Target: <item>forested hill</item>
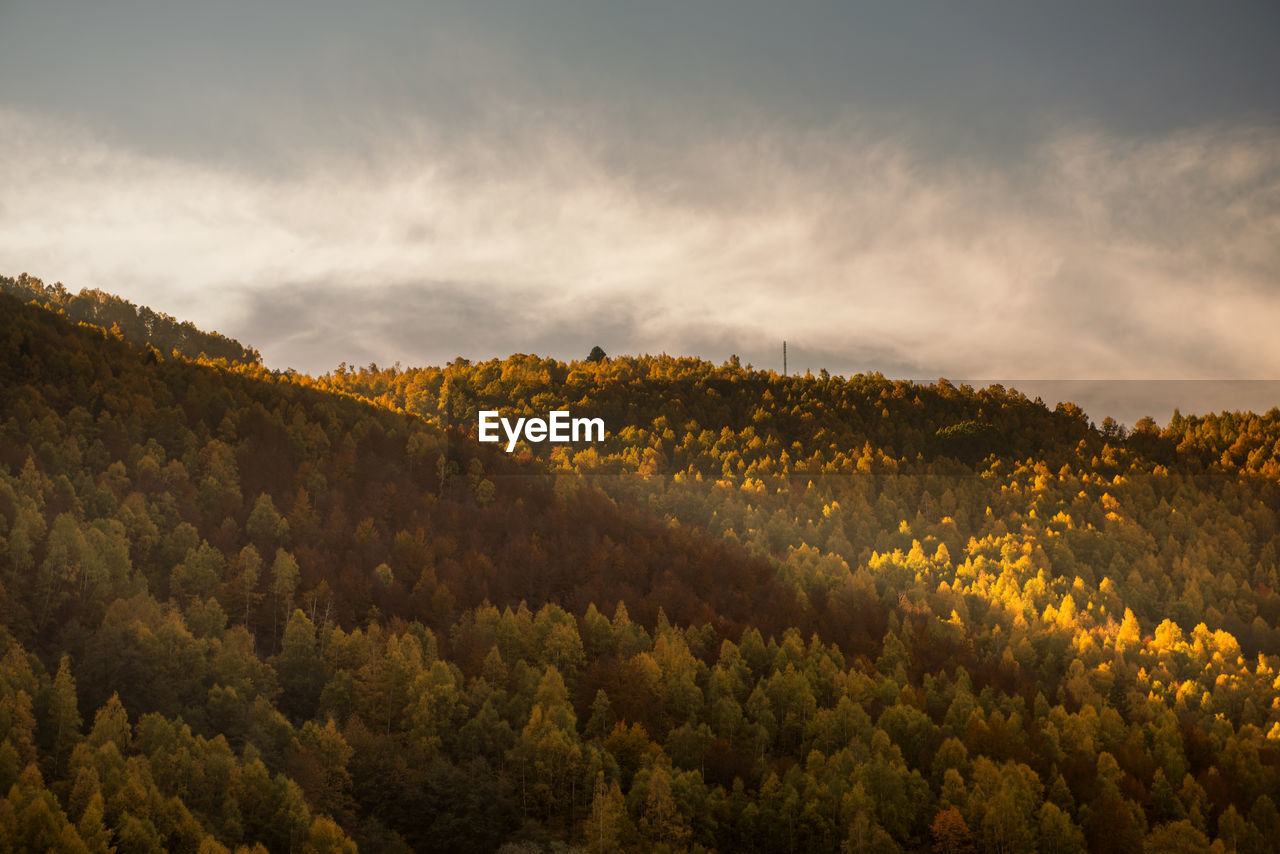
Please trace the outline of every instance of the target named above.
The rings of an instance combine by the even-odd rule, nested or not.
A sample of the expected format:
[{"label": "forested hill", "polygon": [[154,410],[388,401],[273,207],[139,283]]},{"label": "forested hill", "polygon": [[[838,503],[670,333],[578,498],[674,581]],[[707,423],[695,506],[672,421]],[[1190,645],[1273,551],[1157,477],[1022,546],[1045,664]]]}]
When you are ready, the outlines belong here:
[{"label": "forested hill", "polygon": [[[772,460],[772,470],[818,473],[855,473],[862,453],[885,454],[911,463],[947,457],[970,464],[992,453],[1017,458],[1071,455],[1082,440],[1100,448],[1101,438],[1078,407],[1065,403],[1054,410],[998,385],[976,391],[940,380],[935,386],[889,380],[878,374],[849,377],[786,376],[742,367],[735,358],[719,367],[701,359],[645,356],[566,363],[534,356],[519,355],[475,364],[459,359],[442,368],[340,368],[322,380],[331,387],[356,393],[382,405],[411,411],[437,423],[453,423],[474,432],[477,410],[496,409],[517,415],[543,415],[553,405],[604,418],[609,428],[609,441],[591,448],[573,464],[584,471],[639,471],[646,473],[756,474],[751,464]],[[525,447],[540,456],[555,456],[553,446]]]},{"label": "forested hill", "polygon": [[123,338],[136,346],[149,345],[164,354],[174,353],[189,358],[204,357],[242,364],[260,364],[261,358],[258,352],[222,335],[202,331],[189,322],[183,322],[145,306],[139,307],[119,297],[97,290],[84,289],[73,295],[60,283],[47,286],[39,279],[22,274],[15,278],[0,276],[0,292],[9,294],[25,302],[33,302],[63,314],[73,321],[93,324]]},{"label": "forested hill", "polygon": [[[954,560],[974,551],[974,543],[1009,537],[1044,554],[1046,570],[1068,582],[1077,574],[1085,587],[1118,591],[1105,613],[1109,618],[1126,608],[1154,624],[1169,616],[1190,629],[1201,619],[1238,637],[1248,650],[1278,653],[1275,518],[1280,462],[1280,410],[1176,418],[1163,430],[1146,418],[1129,431],[1107,419],[1099,430],[1071,403],[1053,409],[1000,386],[983,389],[887,380],[880,376],[788,377],[692,359],[633,357],[568,363],[526,355],[474,365],[460,359],[443,368],[340,369],[319,380],[321,385],[473,433],[480,408],[531,416],[556,407],[606,419],[607,441],[589,445],[519,444],[517,457],[542,460],[554,471],[588,478],[617,497],[637,500],[668,517],[705,527],[787,564],[810,552],[837,558],[855,570],[897,549],[933,551],[941,544]],[[1205,535],[1180,540],[1192,523]],[[1208,555],[1188,555],[1193,542]],[[1208,575],[1206,590],[1191,576]]]},{"label": "forested hill", "polygon": [[1280,410],[1187,417],[1177,415],[1164,430],[1145,417],[1131,431],[1106,418],[1096,427],[1074,403],[1059,403],[1054,409],[1000,385],[977,389],[940,380],[935,384],[888,380],[881,374],[785,376],[741,366],[735,357],[720,366],[700,359],[659,356],[605,358],[567,363],[529,355],[514,355],[507,359],[474,363],[460,358],[443,367],[391,368],[342,366],[321,379],[322,385],[358,395],[386,407],[411,412],[438,424],[452,423],[474,435],[478,410],[501,409],[504,414],[544,416],[551,406],[606,419],[610,432],[605,444],[566,449],[550,445],[521,445],[521,450],[583,473],[620,472],[754,475],[757,471],[805,474],[850,474],[865,471],[875,459],[893,459],[896,471],[926,473],[980,471],[989,455],[1006,460],[1036,460],[1053,466],[1105,454],[1102,468],[1124,467],[1150,471],[1158,464],[1187,473],[1215,472],[1233,476],[1240,470],[1280,475]]},{"label": "forested hill", "polygon": [[[259,845],[270,851],[551,851],[1266,851],[1280,833],[1280,605],[1277,574],[1280,413],[1234,414],[1096,429],[1070,405],[1051,410],[1012,391],[891,382],[880,377],[788,377],[670,357],[563,363],[531,357],[412,370],[343,369],[318,380],[269,372],[254,359],[186,359],[190,351],[108,333],[0,294],[0,851],[219,851]],[[605,418],[610,434],[600,446],[524,446],[513,456],[473,440],[477,408],[532,415],[556,408]]]},{"label": "forested hill", "polygon": [[[284,547],[300,564],[296,603],[310,598],[344,626],[381,614],[393,617],[451,616],[449,603],[511,605],[555,600],[577,608],[596,600],[602,607],[623,598],[651,623],[663,603],[674,618],[759,622],[754,599],[779,601],[770,566],[721,541],[618,506],[593,490],[555,484],[541,468],[410,417],[315,388],[304,378],[275,375],[254,364],[227,370],[217,365],[156,357],[85,326],[71,327],[46,311],[24,308],[7,316],[6,444],[2,460],[13,474],[67,479],[78,500],[54,504],[58,511],[88,508],[149,516],[157,528],[145,551],[133,547],[133,564],[148,576],[149,590],[164,598],[175,593],[170,571],[191,545],[203,540],[227,554],[252,545],[264,556]],[[10,625],[26,625],[32,638],[60,618],[53,595],[38,614],[11,615]],[[393,578],[377,584],[371,571],[387,562]],[[148,492],[165,496],[154,509]]]}]

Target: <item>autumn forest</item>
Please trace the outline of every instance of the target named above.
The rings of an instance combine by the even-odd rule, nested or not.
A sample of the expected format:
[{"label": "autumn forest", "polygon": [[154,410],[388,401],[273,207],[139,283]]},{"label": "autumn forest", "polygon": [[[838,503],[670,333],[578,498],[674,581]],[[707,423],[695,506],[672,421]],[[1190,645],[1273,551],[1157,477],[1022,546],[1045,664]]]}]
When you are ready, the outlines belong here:
[{"label": "autumn forest", "polygon": [[[73,292],[24,275],[0,284],[0,852],[617,852],[1241,852],[1274,852],[1280,822],[1280,411],[1182,416],[1125,426],[1002,388],[890,380],[879,374],[787,376],[731,361],[592,353],[570,363],[531,355],[418,368],[340,365],[322,377],[269,369],[252,347],[100,291]],[[476,441],[477,412],[538,416],[558,408],[605,419],[604,442],[502,446]]]}]

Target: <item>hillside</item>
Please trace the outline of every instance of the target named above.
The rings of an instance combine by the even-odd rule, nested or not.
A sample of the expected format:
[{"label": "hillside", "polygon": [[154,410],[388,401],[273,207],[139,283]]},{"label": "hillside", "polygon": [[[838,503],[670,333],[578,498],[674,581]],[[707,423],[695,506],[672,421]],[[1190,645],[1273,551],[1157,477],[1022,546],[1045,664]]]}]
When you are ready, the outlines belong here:
[{"label": "hillside", "polygon": [[[674,519],[707,528],[784,563],[799,553],[834,557],[855,571],[897,551],[933,556],[941,544],[955,570],[983,554],[1000,554],[1008,543],[1032,556],[1045,586],[1023,606],[1030,618],[1068,593],[1097,606],[1097,621],[1120,620],[1128,607],[1150,628],[1169,617],[1188,631],[1199,622],[1233,633],[1250,653],[1280,654],[1280,600],[1275,597],[1277,482],[1280,478],[1280,410],[1176,418],[1163,431],[1146,418],[1130,433],[1109,420],[1098,430],[1069,402],[1052,409],[999,386],[984,389],[888,380],[880,376],[790,377],[690,359],[644,357],[567,364],[526,355],[505,360],[422,369],[339,369],[319,383],[440,425],[452,421],[474,436],[477,409],[497,409],[515,415],[543,414],[553,406],[604,417],[611,430],[606,442],[584,448],[522,444],[516,455],[544,461],[552,471],[579,476]],[[956,580],[946,571],[936,582]]]},{"label": "hillside", "polygon": [[224,336],[198,329],[192,324],[143,306],[139,307],[114,295],[97,290],[84,289],[73,295],[60,283],[47,286],[39,279],[23,274],[15,278],[0,276],[0,291],[25,302],[38,304],[64,315],[74,322],[83,322],[97,326],[137,346],[149,346],[165,354],[174,353],[189,358],[221,359],[234,364],[259,364],[262,358],[256,351]]},{"label": "hillside", "polygon": [[[893,382],[879,376],[793,377],[669,356],[564,363],[530,356],[411,370],[342,369],[318,379],[270,372],[239,342],[189,333],[174,347],[172,318],[129,331],[119,319],[157,317],[110,296],[43,292],[48,309],[0,294],[0,793],[0,837],[14,850],[305,850],[534,851],[562,844],[592,851],[1130,851],[1176,840],[1188,850],[1265,851],[1280,832],[1280,581],[1277,577],[1280,414],[1231,414],[1098,429],[1070,404],[1052,410],[1013,391]],[[556,407],[605,418],[610,434],[600,446],[523,446],[511,455],[474,440],[478,409],[539,416]]]}]

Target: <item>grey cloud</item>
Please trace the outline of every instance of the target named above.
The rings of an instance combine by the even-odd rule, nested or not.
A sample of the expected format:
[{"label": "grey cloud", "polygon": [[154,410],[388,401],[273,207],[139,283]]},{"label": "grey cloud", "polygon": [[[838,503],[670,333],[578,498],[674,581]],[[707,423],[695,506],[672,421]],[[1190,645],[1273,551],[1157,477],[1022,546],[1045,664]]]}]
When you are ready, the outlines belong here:
[{"label": "grey cloud", "polygon": [[[1105,135],[1070,132],[1049,142],[1023,168],[1004,170],[923,162],[894,142],[850,132],[828,137],[777,132],[727,145],[671,153],[672,166],[656,186],[615,170],[609,157],[554,122],[522,140],[478,139],[462,150],[436,144],[430,133],[390,146],[374,164],[355,156],[316,160],[301,175],[279,178],[146,155],[94,139],[82,129],[0,112],[0,187],[0,267],[110,290],[236,335],[284,364],[322,370],[347,357],[385,362],[534,350],[568,358],[598,342],[613,352],[674,352],[766,362],[784,337],[834,371],[875,369],[918,376],[1021,376],[1046,378],[1275,377],[1280,369],[1274,330],[1280,304],[1280,148],[1275,132],[1206,129],[1139,144]],[[361,342],[324,359],[327,340]],[[422,351],[418,338],[433,338],[449,346]]]},{"label": "grey cloud", "polygon": [[242,339],[255,342],[269,364],[294,367],[316,375],[332,369],[341,361],[356,365],[401,363],[407,365],[442,364],[458,356],[478,361],[523,352],[583,359],[593,345],[606,343],[622,352],[634,351],[644,341],[642,311],[629,299],[587,300],[569,309],[551,295],[525,289],[474,283],[427,282],[387,284],[373,287],[326,282],[304,282],[267,289],[247,289],[237,295],[241,313],[228,324]]},{"label": "grey cloud", "polygon": [[[272,174],[293,169],[299,152],[375,153],[406,117],[459,139],[485,128],[501,105],[518,105],[540,115],[585,114],[584,130],[609,146],[631,139],[651,138],[660,149],[734,140],[765,125],[826,132],[850,116],[875,135],[900,137],[925,161],[968,159],[989,164],[1015,162],[1065,122],[1144,139],[1210,123],[1275,123],[1280,113],[1280,61],[1274,48],[1280,13],[1272,4],[1237,5],[1226,11],[1192,2],[1031,4],[775,3],[753,0],[584,4],[570,0],[513,3],[382,0],[353,5],[332,0],[265,0],[194,4],[141,0],[101,3],[58,0],[11,0],[0,6],[0,104],[91,125],[101,134],[148,154],[201,159]],[[617,158],[637,163],[656,154],[623,144]]]},{"label": "grey cloud", "polygon": [[[446,363],[459,355],[476,361],[527,352],[568,360],[583,358],[597,344],[613,355],[668,352],[674,355],[695,354],[717,363],[735,355],[756,369],[782,371],[781,341],[753,329],[717,329],[688,318],[656,323],[642,300],[632,297],[587,300],[569,307],[555,296],[500,286],[435,282],[402,283],[371,288],[326,282],[300,282],[269,289],[247,289],[237,296],[242,312],[229,325],[241,339],[254,342],[269,364],[293,367],[317,376],[336,367],[340,360],[355,365],[401,363],[405,366]],[[924,367],[883,346],[850,339],[842,350],[822,350],[791,341],[787,363],[793,376],[827,368],[834,375],[876,370],[894,377],[925,377]],[[679,343],[668,351],[663,344]]]}]

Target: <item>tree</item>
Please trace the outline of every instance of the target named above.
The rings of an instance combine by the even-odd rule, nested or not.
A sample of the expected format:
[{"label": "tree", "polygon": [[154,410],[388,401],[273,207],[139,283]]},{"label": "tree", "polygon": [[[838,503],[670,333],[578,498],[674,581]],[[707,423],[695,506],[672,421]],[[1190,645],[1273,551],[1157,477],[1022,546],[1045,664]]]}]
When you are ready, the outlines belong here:
[{"label": "tree", "polygon": [[276,657],[274,663],[283,691],[280,701],[280,709],[297,720],[306,720],[314,714],[324,684],[325,674],[323,661],[317,656],[315,627],[300,609],[295,609],[286,625],[281,643],[281,651]]},{"label": "tree", "polygon": [[272,589],[275,601],[273,612],[272,636],[273,642],[277,635],[277,620],[282,616],[286,617],[293,611],[294,597],[300,578],[299,567],[292,554],[280,548],[276,552],[271,570],[272,580]]},{"label": "tree", "polygon": [[972,836],[958,808],[951,806],[937,813],[931,827],[931,832],[934,839],[934,851],[938,854],[965,854],[972,850]]},{"label": "tree", "polygon": [[684,850],[691,836],[691,832],[673,796],[671,774],[664,766],[656,764],[649,769],[638,774],[633,789],[633,796],[640,795],[638,807],[639,817],[637,824],[640,833],[649,845],[649,850],[677,851]]},{"label": "tree", "polygon": [[288,532],[288,522],[280,516],[270,495],[263,493],[256,500],[246,522],[246,532],[261,545],[268,546],[276,542]]},{"label": "tree", "polygon": [[1142,844],[1143,854],[1206,854],[1212,849],[1205,835],[1186,820],[1156,826]]},{"label": "tree", "polygon": [[[15,786],[11,787],[8,799],[0,803],[9,807],[15,820],[8,839],[4,840],[15,851],[48,851],[69,854],[87,854],[88,850],[52,793],[45,788],[39,773],[34,766],[28,766]],[[0,830],[4,830],[5,818],[0,814]]]},{"label": "tree", "polygon": [[65,758],[70,752],[75,743],[79,741],[82,719],[79,713],[76,688],[70,669],[69,656],[63,655],[49,695],[48,717],[47,721],[51,731],[53,752],[53,774],[56,779],[61,777]]},{"label": "tree", "polygon": [[600,346],[596,345],[591,350],[586,360],[587,362],[596,363],[602,362],[607,360],[607,354]]},{"label": "tree", "polygon": [[588,850],[594,854],[619,851],[621,837],[627,829],[629,819],[621,789],[617,781],[606,782],[604,772],[598,772],[594,785],[592,803],[590,815],[584,820],[583,835],[586,840]]},{"label": "tree", "polygon": [[37,573],[37,585],[38,603],[35,610],[37,626],[42,628],[51,620],[59,607],[70,597],[72,588],[82,583],[82,578],[90,572],[88,564],[93,560],[80,528],[71,514],[63,513],[56,518],[46,541],[46,556]]},{"label": "tree", "polygon": [[105,806],[101,794],[95,792],[91,797],[76,825],[79,836],[85,844],[90,854],[110,854],[115,850],[111,845],[111,834],[105,823]]},{"label": "tree", "polygon": [[227,569],[224,553],[202,540],[199,547],[189,551],[183,561],[173,568],[170,578],[170,593],[182,603],[209,598],[217,592]]},{"label": "tree", "polygon": [[526,806],[545,812],[550,821],[567,789],[574,785],[582,767],[582,752],[576,728],[576,716],[568,702],[566,689],[562,678],[554,666],[548,666],[538,686],[528,721],[511,752],[511,761],[519,767],[522,793]]},{"label": "tree", "polygon": [[312,822],[306,839],[301,848],[302,854],[356,854],[357,850],[355,843],[348,839],[337,824],[331,819],[326,816],[317,816]]},{"label": "tree", "polygon": [[118,752],[123,755],[129,748],[132,742],[132,730],[127,713],[120,700],[118,694],[113,693],[105,705],[98,709],[95,715],[93,725],[88,737],[88,744],[97,750],[109,742],[114,743]]},{"label": "tree", "polygon": [[1043,854],[1082,854],[1085,850],[1085,839],[1082,831],[1071,819],[1069,815],[1051,801],[1046,801],[1041,807],[1039,813],[1039,832],[1040,836],[1039,851]]},{"label": "tree", "polygon": [[354,805],[351,796],[351,778],[347,768],[353,751],[331,719],[322,727],[308,720],[299,731],[300,751],[289,760],[288,768],[292,779],[297,781],[307,796],[308,802],[318,810],[334,815],[346,814]]},{"label": "tree", "polygon": [[[262,566],[262,560],[256,548],[251,544],[242,548],[236,559],[238,574],[234,581],[237,592],[236,601],[242,598],[244,603],[244,625],[248,626],[250,622],[250,612],[263,596],[258,591],[259,578]],[[229,596],[227,601],[232,601]]]}]

